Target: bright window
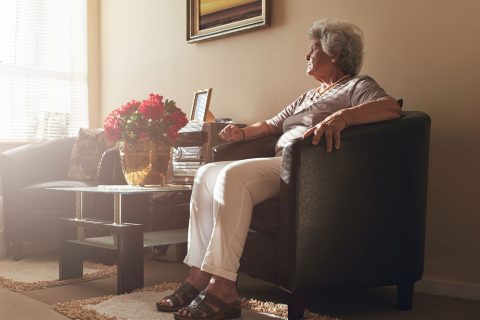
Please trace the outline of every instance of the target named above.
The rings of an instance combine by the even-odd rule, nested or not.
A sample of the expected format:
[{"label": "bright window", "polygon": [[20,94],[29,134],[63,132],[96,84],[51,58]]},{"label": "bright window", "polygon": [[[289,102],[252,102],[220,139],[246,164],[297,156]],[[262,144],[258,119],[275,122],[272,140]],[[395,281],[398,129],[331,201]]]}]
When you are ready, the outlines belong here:
[{"label": "bright window", "polygon": [[87,35],[86,0],[0,0],[0,141],[34,141],[76,135],[79,128],[88,126],[87,61]]}]

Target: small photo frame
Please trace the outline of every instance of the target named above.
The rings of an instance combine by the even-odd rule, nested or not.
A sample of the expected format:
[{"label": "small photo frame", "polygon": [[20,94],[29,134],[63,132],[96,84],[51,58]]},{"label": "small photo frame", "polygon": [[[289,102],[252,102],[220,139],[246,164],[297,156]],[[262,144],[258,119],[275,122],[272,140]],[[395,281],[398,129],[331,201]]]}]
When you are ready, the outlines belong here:
[{"label": "small photo frame", "polygon": [[235,33],[270,26],[270,0],[187,0],[187,41],[192,42],[220,37]]},{"label": "small photo frame", "polygon": [[211,114],[209,111],[209,107],[212,89],[211,87],[207,89],[201,90],[195,92],[194,95],[191,113],[190,116],[190,121],[197,122],[205,122],[209,114]]}]

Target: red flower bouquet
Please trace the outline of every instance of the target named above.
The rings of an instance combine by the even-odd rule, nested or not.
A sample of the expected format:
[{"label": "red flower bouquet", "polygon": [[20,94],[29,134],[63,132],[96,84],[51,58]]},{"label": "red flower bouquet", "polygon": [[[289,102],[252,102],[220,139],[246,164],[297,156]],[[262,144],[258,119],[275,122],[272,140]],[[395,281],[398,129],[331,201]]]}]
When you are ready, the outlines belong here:
[{"label": "red flower bouquet", "polygon": [[107,140],[112,144],[122,139],[127,144],[131,144],[139,141],[148,138],[154,143],[159,143],[171,146],[175,143],[178,137],[178,132],[188,121],[185,114],[176,105],[175,101],[166,99],[164,102],[163,97],[157,94],[150,94],[149,97],[141,102],[133,100],[122,106],[112,111],[105,120],[104,127]]}]

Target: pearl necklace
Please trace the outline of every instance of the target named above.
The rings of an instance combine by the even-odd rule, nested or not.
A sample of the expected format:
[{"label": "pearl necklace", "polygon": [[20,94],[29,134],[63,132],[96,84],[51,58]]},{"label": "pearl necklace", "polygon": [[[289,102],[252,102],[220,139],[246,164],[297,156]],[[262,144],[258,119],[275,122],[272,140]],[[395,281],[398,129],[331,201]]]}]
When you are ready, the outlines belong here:
[{"label": "pearl necklace", "polygon": [[[320,87],[317,88],[310,99],[312,100],[317,99],[318,99],[321,97],[328,91],[339,84],[340,83],[347,78],[351,76],[347,74],[330,85],[321,91],[319,91]],[[317,96],[318,94],[318,98]]]}]

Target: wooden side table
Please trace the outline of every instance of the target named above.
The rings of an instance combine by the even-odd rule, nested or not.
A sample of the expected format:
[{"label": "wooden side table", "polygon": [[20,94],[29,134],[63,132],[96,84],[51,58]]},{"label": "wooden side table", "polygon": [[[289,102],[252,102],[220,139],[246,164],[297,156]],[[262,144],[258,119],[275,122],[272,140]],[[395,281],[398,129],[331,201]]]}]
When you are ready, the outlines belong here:
[{"label": "wooden side table", "polygon": [[[144,263],[143,248],[187,242],[187,229],[179,229],[145,232],[142,224],[126,223],[122,221],[122,197],[135,194],[146,194],[167,195],[173,192],[191,192],[191,185],[167,185],[160,187],[140,187],[124,185],[101,186],[92,187],[77,187],[51,188],[55,190],[76,193],[76,217],[61,219],[65,222],[64,235],[60,250],[59,265],[59,279],[62,280],[80,277],[83,275],[83,261],[82,248],[86,247],[112,250],[116,253],[117,269],[117,294],[122,294],[143,287],[144,283]],[[113,194],[114,201],[113,222],[85,218],[85,213],[83,209],[83,197],[85,193],[100,193]],[[84,234],[84,228],[95,228],[108,231],[111,235],[107,236],[86,238]]]}]

